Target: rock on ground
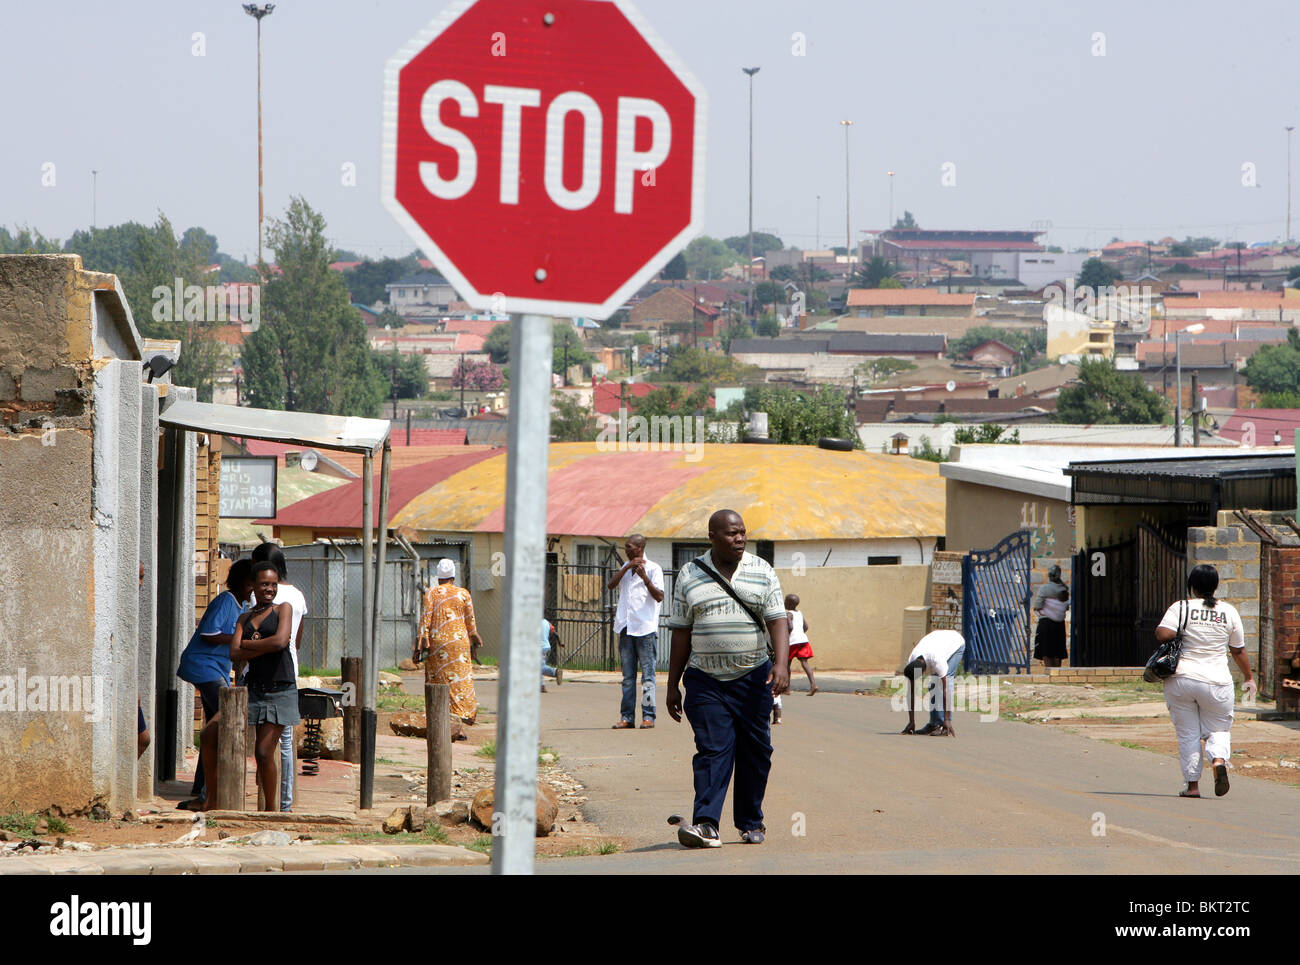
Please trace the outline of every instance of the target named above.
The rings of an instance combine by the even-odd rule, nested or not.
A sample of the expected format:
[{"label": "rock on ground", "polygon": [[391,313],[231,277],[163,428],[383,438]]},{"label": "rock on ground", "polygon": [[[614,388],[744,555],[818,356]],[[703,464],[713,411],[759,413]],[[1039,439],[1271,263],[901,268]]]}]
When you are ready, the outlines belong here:
[{"label": "rock on ground", "polygon": [[[427,725],[426,714],[422,711],[406,711],[394,714],[390,721],[390,729],[398,736],[427,739]],[[452,742],[466,740],[463,723],[453,716],[449,718]]]},{"label": "rock on ground", "polygon": [[[546,837],[553,829],[558,812],[558,799],[548,786],[539,783],[537,787],[536,800],[536,837]],[[491,832],[494,809],[494,788],[485,788],[476,794],[469,808],[471,818],[476,825],[486,831]]]}]

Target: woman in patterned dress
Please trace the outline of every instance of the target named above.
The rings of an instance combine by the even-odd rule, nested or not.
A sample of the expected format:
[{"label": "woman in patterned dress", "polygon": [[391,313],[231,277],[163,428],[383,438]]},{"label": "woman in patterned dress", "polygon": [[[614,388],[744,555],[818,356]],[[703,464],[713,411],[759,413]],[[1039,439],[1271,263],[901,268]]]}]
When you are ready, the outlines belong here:
[{"label": "woman in patterned dress", "polygon": [[472,600],[468,590],[455,586],[455,562],[449,559],[441,559],[436,568],[437,582],[427,590],[423,602],[423,614],[414,657],[419,660],[420,651],[426,651],[424,662],[427,682],[450,685],[450,712],[468,725],[476,722],[477,702],[472,679],[472,665],[482,641],[477,631]]}]

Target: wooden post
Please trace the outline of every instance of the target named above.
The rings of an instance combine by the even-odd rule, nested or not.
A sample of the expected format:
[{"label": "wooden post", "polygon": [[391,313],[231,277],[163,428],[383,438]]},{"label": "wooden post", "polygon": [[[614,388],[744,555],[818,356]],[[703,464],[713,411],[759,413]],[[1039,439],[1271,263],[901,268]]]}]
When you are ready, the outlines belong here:
[{"label": "wooden post", "polygon": [[[361,681],[361,657],[342,657],[342,677],[345,693],[352,693],[353,701],[343,707],[344,739],[344,759],[352,764],[360,763],[360,726],[361,708],[357,698],[360,693]],[[352,684],[349,691],[347,684]]]},{"label": "wooden post", "polygon": [[246,748],[245,739],[247,712],[247,690],[243,687],[232,687],[221,690],[219,696],[217,783],[215,790],[215,807],[220,810],[245,810],[244,789]]},{"label": "wooden post", "polygon": [[450,685],[425,682],[427,765],[427,806],[450,799],[452,783],[452,741],[450,723]]}]

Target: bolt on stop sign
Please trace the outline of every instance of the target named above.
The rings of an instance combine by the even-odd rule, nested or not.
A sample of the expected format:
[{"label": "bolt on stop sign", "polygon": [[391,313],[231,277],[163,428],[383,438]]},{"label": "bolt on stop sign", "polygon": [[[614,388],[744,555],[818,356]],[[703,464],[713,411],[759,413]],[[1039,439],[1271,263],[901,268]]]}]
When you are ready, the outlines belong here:
[{"label": "bolt on stop sign", "polygon": [[384,114],[383,197],[386,205],[470,306],[496,311],[607,318],[701,230],[705,108],[703,91],[624,0],[470,0],[445,11],[387,63]]}]

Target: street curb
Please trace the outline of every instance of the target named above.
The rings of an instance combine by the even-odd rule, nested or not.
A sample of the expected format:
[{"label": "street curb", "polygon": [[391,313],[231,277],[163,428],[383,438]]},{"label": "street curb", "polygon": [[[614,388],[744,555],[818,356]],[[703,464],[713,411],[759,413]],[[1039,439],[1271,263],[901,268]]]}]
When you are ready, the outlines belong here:
[{"label": "street curb", "polygon": [[0,876],[69,874],[74,875],[180,875],[257,873],[273,871],[325,871],[387,867],[452,867],[489,864],[490,858],[486,855],[463,848],[443,845],[312,845],[271,847],[219,846],[207,847],[110,850],[74,854],[38,855],[0,859]]}]

